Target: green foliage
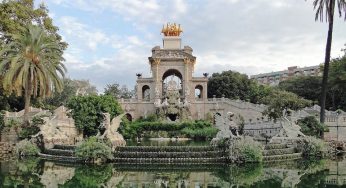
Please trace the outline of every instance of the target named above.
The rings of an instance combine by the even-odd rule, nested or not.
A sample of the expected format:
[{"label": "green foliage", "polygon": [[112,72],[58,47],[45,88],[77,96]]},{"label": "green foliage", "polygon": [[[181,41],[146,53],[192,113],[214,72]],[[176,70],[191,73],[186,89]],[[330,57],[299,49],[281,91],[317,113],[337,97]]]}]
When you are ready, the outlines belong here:
[{"label": "green foliage", "polygon": [[52,91],[56,91],[60,92],[63,88],[61,77],[64,77],[66,70],[65,66],[61,62],[63,59],[62,54],[62,50],[59,49],[59,45],[56,41],[49,37],[49,34],[42,28],[28,23],[22,33],[12,35],[13,41],[10,42],[3,47],[0,52],[0,72],[3,73],[3,86],[5,91],[16,94],[18,96],[24,95],[25,99],[25,119],[27,120],[27,114],[29,110],[31,97],[40,97],[44,98],[51,95]]},{"label": "green foliage", "polygon": [[245,122],[244,117],[239,114],[238,113],[237,123],[238,127],[238,131],[240,135],[243,135],[244,134],[244,130]]},{"label": "green foliage", "polygon": [[221,141],[220,143],[226,146],[227,152],[228,150],[230,160],[234,162],[241,163],[261,162],[263,158],[263,150],[262,145],[258,142],[254,141],[252,137],[250,137],[246,136],[246,137],[234,139],[226,139],[226,141]]},{"label": "green foliage", "polygon": [[265,85],[261,85],[255,82],[254,82],[251,84],[250,91],[248,91],[250,98],[250,102],[257,104],[263,103],[266,101],[263,101],[265,97],[266,97],[272,93],[273,92],[273,88],[271,86]]},{"label": "green foliage", "polygon": [[94,137],[90,137],[82,142],[82,144],[76,147],[76,153],[75,151],[76,156],[80,157],[86,160],[87,161],[94,161],[98,159],[105,160],[113,159],[112,149],[106,143],[101,140],[98,140],[96,137],[92,136]]},{"label": "green foliage", "polygon": [[311,105],[311,101],[298,97],[296,94],[284,91],[278,90],[274,90],[271,94],[264,98],[264,102],[267,106],[267,108],[263,113],[263,115],[267,115],[270,118],[275,120],[281,118],[283,115],[283,111],[294,110],[298,110],[310,105]]},{"label": "green foliage", "polygon": [[75,121],[75,124],[78,129],[83,130],[84,135],[87,136],[96,135],[97,132],[100,125],[103,121],[104,117],[103,113],[108,113],[111,115],[111,119],[120,114],[122,110],[120,106],[116,100],[111,96],[103,95],[99,96],[93,95],[86,96],[76,96],[72,98],[68,101],[67,106],[71,110],[70,114]]},{"label": "green foliage", "polygon": [[34,144],[28,140],[26,139],[17,143],[15,147],[15,151],[17,155],[22,156],[32,156],[37,155],[40,151],[38,147]]},{"label": "green foliage", "polygon": [[74,80],[67,78],[66,77],[63,81],[64,83],[64,87],[62,92],[56,92],[56,91],[51,95],[53,96],[43,99],[38,98],[40,99],[33,100],[33,106],[39,108],[54,110],[60,106],[62,105],[66,106],[68,101],[75,96],[80,94],[85,95],[97,95],[97,91],[96,86],[92,85],[88,80]]},{"label": "green foliage", "polygon": [[24,107],[24,98],[22,97],[18,97],[13,94],[10,94],[4,90],[3,85],[3,75],[2,77],[0,72],[0,111],[2,110],[11,111],[15,111],[22,110]]},{"label": "green foliage", "polygon": [[148,133],[150,137],[155,136],[154,132],[160,132],[160,136],[166,136],[170,137],[177,136],[181,137],[186,136],[193,138],[197,138],[206,139],[214,137],[217,133],[217,129],[213,127],[211,123],[204,121],[200,121],[176,123],[171,123],[155,121],[150,120],[157,120],[157,118],[154,114],[153,116],[149,116],[145,119],[140,119],[137,121],[124,123],[120,126],[119,131],[125,138],[134,138],[143,134]]},{"label": "green foliage", "polygon": [[318,137],[320,137],[320,134],[321,132],[326,130],[327,128],[326,126],[322,124],[313,116],[309,116],[298,120],[297,123],[301,128],[302,133],[303,133],[306,135]]},{"label": "green foliage", "polygon": [[[346,111],[346,98],[344,97],[346,94],[346,56],[342,56],[344,57],[334,59],[331,61],[329,69],[329,79],[326,104],[326,108],[333,110],[341,109]],[[286,91],[295,93],[299,96],[312,101],[316,104],[319,104],[321,93],[321,86],[322,78],[319,76],[309,76],[305,77],[299,77],[280,82],[278,88]]]},{"label": "green foliage", "polygon": [[213,95],[216,95],[216,97],[222,97],[223,94],[226,98],[234,99],[249,100],[250,100],[250,97],[249,92],[251,89],[251,85],[255,83],[251,80],[250,79],[249,80],[247,75],[236,72],[230,70],[228,71],[224,71],[221,73],[213,73],[211,77],[209,78],[208,83],[208,97],[213,97]]},{"label": "green foliage", "polygon": [[19,133],[18,136],[21,139],[30,139],[32,135],[33,135],[37,134],[40,130],[40,125],[43,125],[45,123],[43,119],[40,117],[35,117],[37,116],[33,117],[33,118],[29,124],[23,124]]},{"label": "green foliage", "polygon": [[[222,180],[231,184],[227,186],[226,185],[221,187],[231,187],[231,185],[236,185],[240,187],[258,187],[253,185],[257,182],[262,182],[265,175],[263,169],[263,167],[261,163],[246,163],[248,164],[238,165],[229,165],[216,171],[216,176]],[[278,185],[281,185],[281,181],[280,184]]]},{"label": "green foliage", "polygon": [[4,127],[2,128],[7,128],[9,129],[14,128],[16,130],[19,128],[22,123],[23,122],[19,119],[15,118],[10,118],[12,119],[9,119],[5,121],[4,122]]},{"label": "green foliage", "polygon": [[207,127],[195,129],[187,127],[183,129],[182,128],[181,133],[187,135],[188,137],[198,139],[198,138],[211,139],[215,137],[218,131],[219,130],[213,127]]},{"label": "green foliage", "polygon": [[134,96],[134,91],[129,90],[126,85],[123,85],[120,89],[120,85],[118,83],[114,83],[112,84],[107,84],[107,85],[104,92],[105,95],[110,95],[116,98],[121,98],[128,99]]},{"label": "green foliage", "polygon": [[62,41],[62,37],[57,33],[58,27],[54,26],[52,20],[49,16],[48,9],[44,4],[40,4],[38,7],[34,5],[34,0],[5,0],[0,3],[0,33],[3,33],[0,37],[0,49],[6,44],[13,40],[11,34],[17,34],[23,32],[28,24],[32,24],[37,25],[45,29],[49,35],[50,38],[55,41],[59,44],[59,48],[62,52],[67,47],[67,43]]},{"label": "green foliage", "polygon": [[7,165],[11,166],[11,171],[16,173],[10,173],[4,176],[0,175],[0,187],[5,188],[15,187],[19,188],[20,187],[41,188],[45,187],[40,181],[41,179],[39,175],[38,177],[38,174],[42,174],[42,169],[43,171],[40,161],[40,159],[36,157],[25,157],[25,158],[13,160],[14,161],[6,161]]},{"label": "green foliage", "polygon": [[294,93],[301,97],[305,98],[305,99],[313,101],[315,104],[319,104],[321,93],[321,84],[322,80],[321,77],[317,76],[303,76],[301,77],[294,77],[294,78],[283,81],[280,82],[278,86],[279,89]]},{"label": "green foliage", "polygon": [[73,178],[67,181],[62,185],[59,185],[59,188],[94,188],[99,187],[103,184],[107,182],[112,176],[112,165],[108,164],[109,165],[100,165],[84,166],[80,166],[76,168],[74,177]]},{"label": "green foliage", "polygon": [[330,149],[328,145],[322,140],[311,136],[308,136],[304,138],[302,148],[302,152],[304,157],[310,159],[320,158],[323,157],[328,154],[328,152]]}]

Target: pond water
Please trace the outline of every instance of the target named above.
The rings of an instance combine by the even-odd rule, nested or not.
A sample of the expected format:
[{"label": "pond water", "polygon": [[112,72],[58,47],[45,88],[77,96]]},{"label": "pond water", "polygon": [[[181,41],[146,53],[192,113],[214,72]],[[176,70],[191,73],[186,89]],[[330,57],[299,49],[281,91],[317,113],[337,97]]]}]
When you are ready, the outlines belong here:
[{"label": "pond water", "polygon": [[278,187],[346,187],[346,160],[324,160],[312,162],[303,161],[265,164],[261,165],[251,164],[243,166],[227,165],[167,165],[137,165],[133,164],[129,165],[122,164],[92,165],[79,165],[49,162],[36,159],[26,159],[24,160],[1,161],[0,187],[47,187],[52,188],[107,187],[130,188],[162,188],[166,187],[175,188],[205,188],[238,187],[261,187],[265,188]]}]

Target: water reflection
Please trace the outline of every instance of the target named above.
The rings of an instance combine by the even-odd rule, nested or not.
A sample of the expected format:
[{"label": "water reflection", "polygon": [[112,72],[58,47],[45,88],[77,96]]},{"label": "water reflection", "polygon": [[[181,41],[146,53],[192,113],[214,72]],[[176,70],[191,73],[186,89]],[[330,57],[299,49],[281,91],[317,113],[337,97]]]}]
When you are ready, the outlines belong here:
[{"label": "water reflection", "polygon": [[1,162],[0,187],[47,187],[51,188],[106,187],[137,188],[165,188],[169,187],[180,188],[210,188],[233,187],[321,187],[346,187],[346,160],[322,161],[310,162],[302,161],[298,162],[274,163],[262,165],[256,164],[251,164],[243,166],[209,165],[148,165],[150,166],[140,165],[110,164],[97,166],[79,165],[49,162],[36,159],[27,159],[25,160],[16,160],[8,162]]}]

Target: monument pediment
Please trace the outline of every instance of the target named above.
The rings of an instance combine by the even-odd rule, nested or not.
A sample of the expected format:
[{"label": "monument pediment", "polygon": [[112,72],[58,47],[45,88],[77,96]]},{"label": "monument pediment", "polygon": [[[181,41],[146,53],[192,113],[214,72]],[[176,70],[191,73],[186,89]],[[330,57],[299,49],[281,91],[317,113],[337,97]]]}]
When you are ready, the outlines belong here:
[{"label": "monument pediment", "polygon": [[163,50],[155,50],[152,55],[153,56],[149,57],[149,60],[152,60],[157,58],[160,59],[182,59],[186,58],[195,60],[196,58],[196,57],[188,53],[183,51],[184,50],[167,50],[161,49]]}]

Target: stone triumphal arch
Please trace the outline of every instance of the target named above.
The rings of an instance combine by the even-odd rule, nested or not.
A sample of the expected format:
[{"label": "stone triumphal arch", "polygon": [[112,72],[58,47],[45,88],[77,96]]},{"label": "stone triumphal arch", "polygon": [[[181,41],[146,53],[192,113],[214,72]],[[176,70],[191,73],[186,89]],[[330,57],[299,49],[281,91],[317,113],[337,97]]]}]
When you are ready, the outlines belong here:
[{"label": "stone triumphal arch", "polygon": [[180,35],[182,31],[180,25],[174,24],[168,24],[161,30],[164,35],[162,47],[156,45],[152,50],[152,55],[148,57],[151,73],[151,77],[144,77],[140,74],[137,74],[137,89],[136,98],[130,99],[121,99],[120,102],[128,117],[132,119],[137,119],[141,117],[145,117],[150,114],[156,113],[166,120],[173,121],[179,121],[185,119],[206,119],[209,113],[217,112],[224,113],[231,111],[246,117],[255,118],[260,116],[262,109],[252,104],[239,101],[234,101],[223,98],[207,98],[207,88],[208,74],[204,74],[200,76],[193,76],[195,67],[197,63],[196,58],[193,54],[193,49],[188,46],[182,46],[181,37]]}]

